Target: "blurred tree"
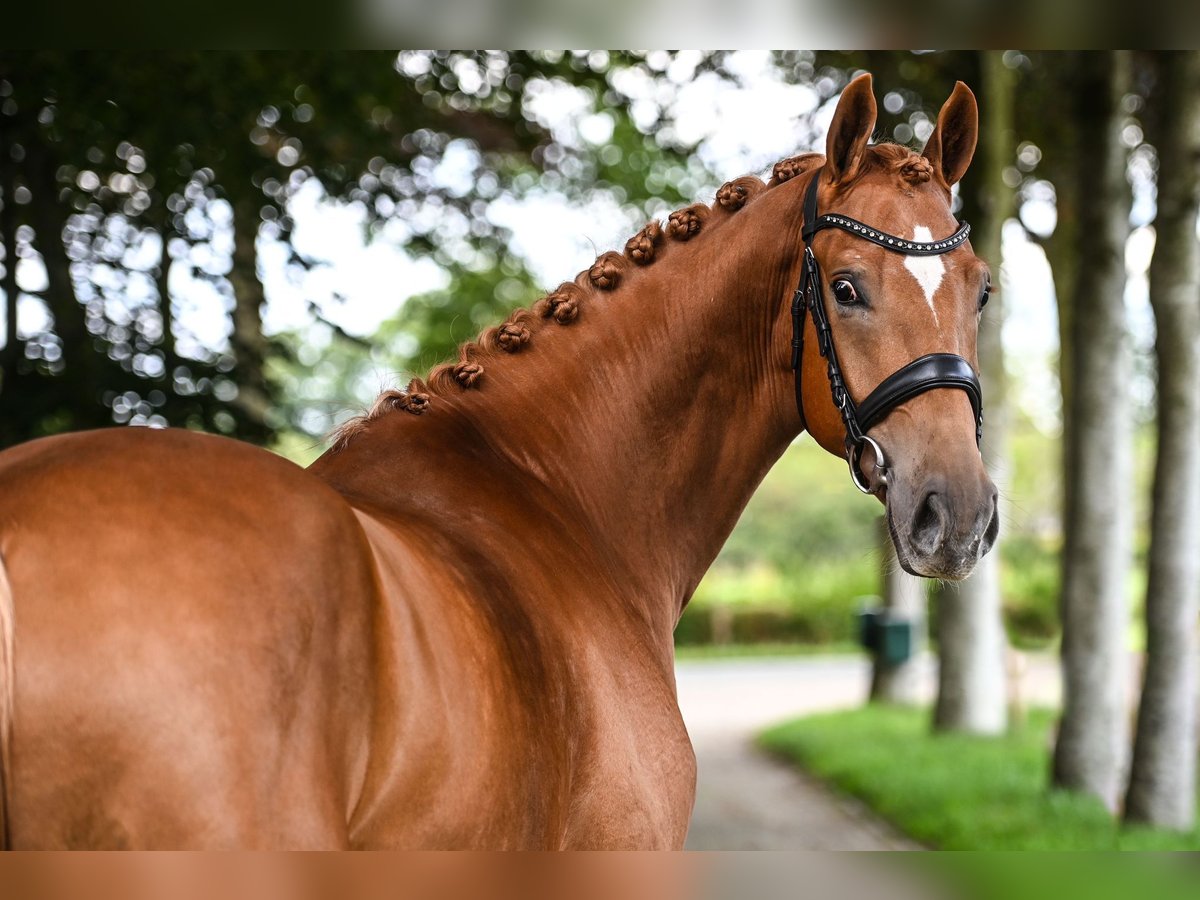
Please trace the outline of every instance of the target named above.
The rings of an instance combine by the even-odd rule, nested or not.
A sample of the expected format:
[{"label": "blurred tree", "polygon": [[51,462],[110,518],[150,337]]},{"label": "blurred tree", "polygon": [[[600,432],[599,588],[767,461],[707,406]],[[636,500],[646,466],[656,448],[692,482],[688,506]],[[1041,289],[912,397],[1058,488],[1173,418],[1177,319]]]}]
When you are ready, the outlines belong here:
[{"label": "blurred tree", "polygon": [[[639,54],[478,52],[330,53],[309,52],[125,54],[4,51],[0,56],[1,186],[4,196],[6,309],[21,304],[12,260],[41,258],[48,284],[27,293],[46,321],[6,346],[0,393],[0,445],[51,432],[123,421],[186,424],[262,441],[285,422],[267,361],[289,346],[263,335],[262,243],[285,241],[293,269],[319,266],[293,246],[289,202],[308,182],[317,181],[323,196],[357,205],[372,235],[393,219],[407,226],[406,246],[463,278],[524,268],[507,250],[507,233],[485,215],[486,205],[499,194],[543,189],[578,196],[609,187],[631,204],[690,197],[697,167],[663,111],[651,125],[634,126],[631,96],[616,86],[631,71],[658,78],[661,69]],[[554,133],[535,108],[537,96],[557,87],[573,89],[612,124],[612,139],[599,145]],[[226,319],[227,338],[214,345],[181,332],[175,284],[184,284]],[[721,53],[698,59],[694,70],[723,74]],[[439,166],[451,155],[462,172],[452,184],[438,177]],[[319,321],[326,311],[314,302],[309,310]]]},{"label": "blurred tree", "polygon": [[1064,707],[1052,765],[1055,786],[1096,794],[1111,809],[1116,809],[1127,736],[1125,632],[1128,620],[1125,592],[1131,524],[1129,510],[1132,442],[1129,391],[1131,364],[1124,300],[1126,278],[1124,252],[1129,231],[1130,189],[1126,177],[1127,150],[1121,136],[1124,123],[1123,100],[1131,86],[1131,57],[1124,52],[1089,52],[1048,57],[1045,77],[1072,105],[1070,140],[1054,149],[1071,171],[1055,182],[1060,197],[1071,196],[1074,205],[1059,206],[1059,226],[1075,260],[1058,301],[1068,311],[1061,321],[1065,383],[1064,549],[1062,555],[1062,592]]},{"label": "blurred tree", "polygon": [[[647,219],[689,201],[718,183],[699,156],[695,144],[679,139],[672,98],[687,79],[709,76],[735,83],[740,78],[725,67],[726,53],[692,54],[689,62],[680,54],[597,53],[534,55],[540,69],[531,66],[521,103],[527,117],[536,98],[566,85],[580,93],[584,111],[566,129],[577,130],[580,120],[597,116],[612,128],[603,140],[591,143],[580,135],[563,135],[550,123],[535,120],[552,132],[532,153],[540,170],[510,158],[495,174],[485,167],[479,176],[518,197],[540,193],[558,193],[582,202],[604,196],[620,206],[633,231]],[[452,355],[457,345],[505,316],[515,306],[528,305],[553,285],[537,283],[522,259],[498,240],[484,247],[474,262],[460,263],[433,243],[434,257],[449,275],[446,286],[411,298],[366,341],[349,343],[338,355],[347,373],[334,384],[318,379],[334,392],[322,394],[300,384],[310,377],[307,365],[276,365],[300,391],[282,393],[280,402],[290,425],[313,437],[324,433],[339,414],[347,414],[383,385],[392,372],[421,372]],[[487,206],[476,201],[470,209],[472,231],[488,220]],[[292,335],[284,343],[303,344],[304,336]],[[413,66],[414,54],[405,54],[402,65]],[[556,278],[569,278],[575,273],[564,271]],[[488,190],[494,197],[502,191],[494,186]],[[521,55],[509,54],[510,66]],[[646,101],[650,85],[654,102]]]},{"label": "blurred tree", "polygon": [[[939,730],[992,734],[1004,732],[1007,723],[1006,638],[1003,625],[1000,580],[1000,540],[964,583],[939,585],[934,594],[937,611],[939,670],[933,726]],[[975,251],[991,265],[994,288],[1001,288],[1001,237],[1004,224],[1015,211],[1015,190],[1005,178],[1015,159],[1015,93],[1016,71],[1002,52],[987,51],[980,54],[980,144],[973,167],[963,186],[964,212],[973,225],[972,242]],[[991,475],[1004,495],[1009,465],[1008,433],[1009,417],[1003,347],[1004,291],[994,289],[980,324],[979,355],[985,402],[985,429],[982,449]]]},{"label": "blurred tree", "polygon": [[281,386],[279,404],[290,427],[319,441],[342,413],[388,386],[396,372],[423,372],[438,362],[451,357],[459,343],[502,318],[515,306],[537,297],[538,288],[520,260],[506,257],[494,268],[482,272],[463,268],[454,270],[446,287],[408,298],[401,309],[387,320],[366,340],[336,331],[325,322],[303,335],[291,333],[278,337],[288,350],[273,357],[268,368],[273,382]]},{"label": "blurred tree", "polygon": [[0,392],[5,386],[2,379],[7,375],[11,378],[15,372],[20,351],[17,328],[17,307],[18,291],[16,274],[17,264],[17,232],[18,222],[16,204],[13,199],[16,188],[16,172],[11,160],[12,148],[8,130],[0,130],[0,204],[0,250],[3,254],[4,270],[0,286],[5,298],[5,320],[4,345],[0,350]]},{"label": "blurred tree", "polygon": [[1200,609],[1200,558],[1196,551],[1196,536],[1200,529],[1200,333],[1200,245],[1196,233],[1200,204],[1200,51],[1174,51],[1158,56],[1158,82],[1151,105],[1153,142],[1158,154],[1156,241],[1150,268],[1150,297],[1157,325],[1156,351],[1158,363],[1158,444],[1154,480],[1146,612],[1147,654],[1125,815],[1127,821],[1187,830],[1195,824],[1197,743],[1197,616]]},{"label": "blurred tree", "polygon": [[903,660],[889,659],[886,654],[877,652],[873,655],[871,683],[869,697],[871,701],[903,705],[917,705],[923,702],[922,680],[924,657],[928,642],[927,607],[927,580],[907,573],[899,566],[885,517],[879,516],[877,525],[878,543],[882,551],[882,600],[889,619],[908,625],[910,638],[909,655]]}]

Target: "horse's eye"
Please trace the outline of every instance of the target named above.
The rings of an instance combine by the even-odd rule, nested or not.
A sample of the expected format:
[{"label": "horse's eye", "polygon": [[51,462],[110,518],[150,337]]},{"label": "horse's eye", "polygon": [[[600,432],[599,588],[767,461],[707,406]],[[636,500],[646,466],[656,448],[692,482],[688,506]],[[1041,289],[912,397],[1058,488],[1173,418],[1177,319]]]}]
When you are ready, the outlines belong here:
[{"label": "horse's eye", "polygon": [[853,285],[847,279],[839,279],[832,284],[832,289],[837,303],[844,305],[853,305],[859,302],[857,293]]},{"label": "horse's eye", "polygon": [[990,282],[984,285],[979,301],[979,309],[982,310],[987,304],[990,296],[991,288]]}]

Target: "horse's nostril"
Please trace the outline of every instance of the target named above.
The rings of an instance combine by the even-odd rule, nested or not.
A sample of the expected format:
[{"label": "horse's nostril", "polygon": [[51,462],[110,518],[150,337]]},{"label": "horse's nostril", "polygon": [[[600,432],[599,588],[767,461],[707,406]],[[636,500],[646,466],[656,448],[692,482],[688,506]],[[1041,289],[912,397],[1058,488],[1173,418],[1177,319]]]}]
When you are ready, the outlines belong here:
[{"label": "horse's nostril", "polygon": [[946,527],[947,511],[943,496],[939,493],[930,491],[918,506],[912,521],[912,540],[915,548],[924,553],[930,554],[936,551],[942,542]]}]

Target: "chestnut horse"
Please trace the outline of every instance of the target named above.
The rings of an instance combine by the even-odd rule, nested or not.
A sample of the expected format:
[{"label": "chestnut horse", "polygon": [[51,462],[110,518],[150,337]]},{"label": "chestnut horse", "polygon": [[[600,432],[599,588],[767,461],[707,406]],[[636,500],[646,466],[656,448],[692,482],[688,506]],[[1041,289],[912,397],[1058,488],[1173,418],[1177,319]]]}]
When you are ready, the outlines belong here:
[{"label": "chestnut horse", "polygon": [[[695,790],[695,759],[675,698],[672,629],[763,475],[803,429],[838,456],[846,438],[810,319],[801,360],[804,418],[794,398],[789,307],[802,263],[803,196],[815,177],[819,206],[919,240],[952,233],[951,187],[966,170],[976,145],[977,107],[969,89],[956,86],[922,155],[894,145],[869,145],[877,114],[869,76],[859,77],[842,93],[825,151],[779,162],[769,183],[747,176],[721,187],[712,206],[693,205],[643,229],[624,248],[461,350],[460,360],[383,397],[307,470],[250,445],[188,431],[119,429],[40,439],[0,454],[0,818],[8,847],[680,848],[686,835]],[[951,353],[973,362],[986,269],[965,243],[942,256],[905,256],[832,229],[814,239],[841,367],[855,399],[922,353]],[[886,485],[869,451],[858,474],[884,502],[904,566],[923,576],[963,578],[995,537],[995,490],[982,467],[968,395],[938,388],[904,401],[870,431],[887,455]]]}]

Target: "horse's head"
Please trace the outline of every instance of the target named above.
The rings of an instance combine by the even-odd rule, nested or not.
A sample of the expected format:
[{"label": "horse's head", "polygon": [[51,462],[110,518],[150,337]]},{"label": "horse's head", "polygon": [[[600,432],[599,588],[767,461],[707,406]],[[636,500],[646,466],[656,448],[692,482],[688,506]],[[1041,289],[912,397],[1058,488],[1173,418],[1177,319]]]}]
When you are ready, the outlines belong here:
[{"label": "horse's head", "polygon": [[[816,202],[820,214],[859,221],[872,229],[866,239],[853,223],[835,222],[808,237],[817,266],[816,276],[836,358],[857,411],[875,389],[912,362],[928,355],[944,367],[940,385],[935,369],[915,370],[875,418],[863,429],[870,440],[857,441],[857,469],[863,485],[884,502],[899,561],[909,573],[960,580],[991,547],[998,532],[997,493],[980,457],[972,398],[977,360],[977,328],[989,285],[989,271],[965,240],[945,245],[959,227],[951,211],[951,187],[962,177],[973,155],[977,136],[977,106],[971,91],[959,82],[940,112],[936,126],[920,156],[896,145],[869,146],[877,115],[869,75],[856,78],[843,92],[829,131],[825,165],[817,175]],[[834,404],[826,360],[819,355],[815,315],[805,316],[802,367],[803,413],[807,429],[824,448],[840,456],[846,453],[849,424]],[[920,255],[888,247],[888,236],[911,242],[935,242]]]}]

